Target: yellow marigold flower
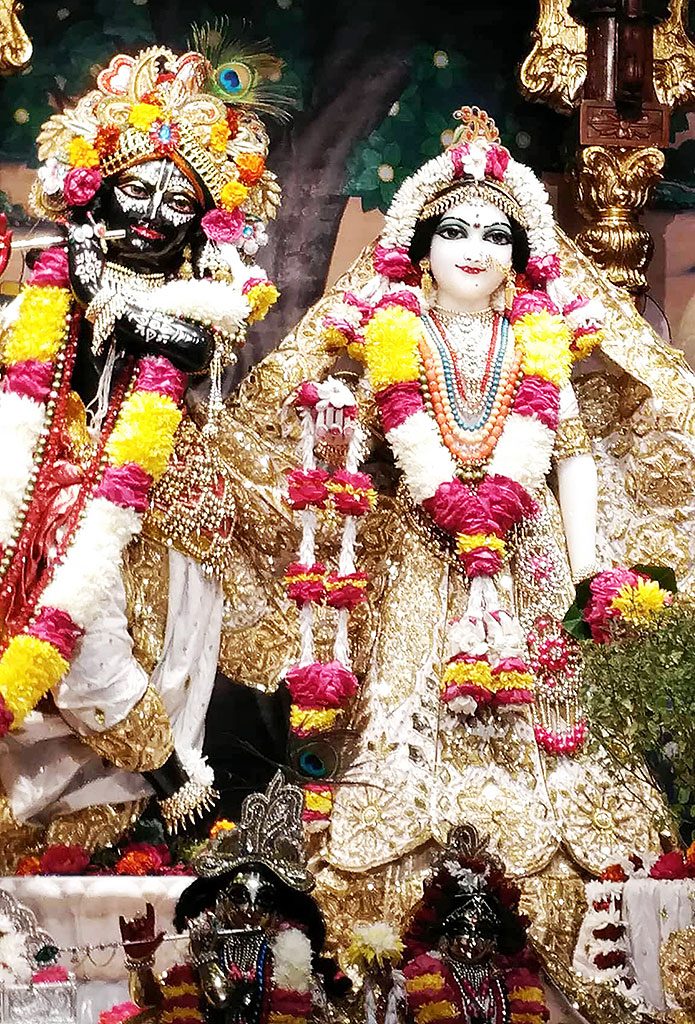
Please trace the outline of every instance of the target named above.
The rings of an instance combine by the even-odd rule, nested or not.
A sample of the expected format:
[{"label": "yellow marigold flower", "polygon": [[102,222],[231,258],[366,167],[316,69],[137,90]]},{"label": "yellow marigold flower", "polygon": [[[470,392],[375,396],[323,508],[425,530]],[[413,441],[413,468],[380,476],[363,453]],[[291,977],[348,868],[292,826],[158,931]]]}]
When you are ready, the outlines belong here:
[{"label": "yellow marigold flower", "polygon": [[240,179],[246,186],[252,186],[258,183],[262,176],[265,170],[265,160],[263,156],[259,154],[243,152],[237,155],[235,161],[239,174]]},{"label": "yellow marigold flower", "polygon": [[455,1008],[451,1002],[444,1000],[424,1004],[415,1011],[415,1015],[417,1024],[431,1024],[429,1022],[447,1019],[452,1019],[457,1016]]},{"label": "yellow marigold flower", "polygon": [[457,684],[470,683],[491,689],[492,674],[490,665],[485,661],[478,661],[472,662],[458,661],[450,663],[445,667],[442,680],[442,684],[444,688],[452,683]]},{"label": "yellow marigold flower", "polygon": [[395,383],[419,379],[419,342],[422,335],[422,326],[418,317],[411,311],[401,306],[393,305],[378,309],[365,328],[364,360],[368,369],[371,385],[377,391]]},{"label": "yellow marigold flower", "polygon": [[304,796],[306,809],[312,811],[324,814],[329,814],[333,803],[333,796],[331,791],[321,792],[313,790],[305,790]]},{"label": "yellow marigold flower", "polygon": [[249,324],[264,319],[268,311],[276,302],[280,294],[275,285],[270,282],[264,282],[254,286],[246,293],[246,297],[251,307],[251,312],[248,318]]},{"label": "yellow marigold flower", "polygon": [[495,692],[507,689],[534,690],[534,680],[532,674],[513,670],[511,671],[505,671],[498,674],[491,674],[491,678],[489,688]]},{"label": "yellow marigold flower", "polygon": [[150,103],[143,102],[134,104],[130,110],[128,120],[130,125],[141,131],[148,131],[154,122],[163,117],[163,111],[158,105]]},{"label": "yellow marigold flower", "polygon": [[602,343],[604,337],[604,333],[601,329],[588,334],[575,335],[572,345],[571,352],[574,361],[578,362],[586,358]]},{"label": "yellow marigold flower", "polygon": [[611,607],[620,611],[622,619],[633,626],[648,625],[664,608],[667,601],[668,592],[662,589],[656,581],[640,579],[636,587],[628,585],[623,586],[611,602]]},{"label": "yellow marigold flower", "polygon": [[339,709],[314,709],[306,710],[293,705],[290,711],[290,723],[293,730],[308,733],[318,733],[326,731],[332,728],[340,712]]},{"label": "yellow marigold flower", "polygon": [[56,287],[28,286],[23,290],[20,310],[17,320],[8,333],[3,357],[5,362],[9,364],[31,359],[42,361],[52,361],[59,351],[64,340],[67,329],[66,318],[70,307],[71,297],[70,290]]},{"label": "yellow marigold flower", "polygon": [[210,133],[209,148],[217,153],[225,153],[230,133],[226,120],[220,120],[213,125]]},{"label": "yellow marigold flower", "polygon": [[236,824],[230,820],[222,818],[215,821],[210,830],[209,836],[212,839],[222,832],[226,832],[234,830],[236,828]]},{"label": "yellow marigold flower", "polygon": [[220,205],[225,209],[231,211],[242,205],[248,195],[249,189],[239,181],[233,180],[225,184],[222,189],[220,195]]},{"label": "yellow marigold flower", "polygon": [[426,973],[419,976],[406,980],[406,988],[409,993],[416,993],[425,990],[434,990],[441,989],[444,984],[444,979],[442,975],[433,973]]},{"label": "yellow marigold flower", "polygon": [[98,167],[100,162],[100,157],[96,148],[83,137],[79,136],[71,140],[68,149],[68,159],[72,167],[84,167],[89,168]]},{"label": "yellow marigold flower", "polygon": [[162,475],[166,468],[174,446],[174,436],[182,417],[182,413],[170,398],[152,392],[136,391],[124,402],[119,416],[106,447],[106,453],[116,465],[134,461],[156,480]]},{"label": "yellow marigold flower", "polygon": [[522,352],[521,370],[527,375],[536,375],[561,387],[569,382],[572,363],[570,348],[572,337],[570,330],[562,317],[544,310],[528,313],[515,322],[513,330],[515,342]]},{"label": "yellow marigold flower", "polygon": [[465,534],[459,534],[456,541],[457,551],[460,553],[468,552],[482,547],[486,547],[490,549],[504,554],[506,550],[505,541],[493,534],[477,534],[473,535]]},{"label": "yellow marigold flower", "polygon": [[26,716],[36,705],[62,678],[68,670],[69,664],[51,643],[22,632],[11,639],[0,661],[0,691],[8,708],[14,716],[13,728],[18,727]]}]

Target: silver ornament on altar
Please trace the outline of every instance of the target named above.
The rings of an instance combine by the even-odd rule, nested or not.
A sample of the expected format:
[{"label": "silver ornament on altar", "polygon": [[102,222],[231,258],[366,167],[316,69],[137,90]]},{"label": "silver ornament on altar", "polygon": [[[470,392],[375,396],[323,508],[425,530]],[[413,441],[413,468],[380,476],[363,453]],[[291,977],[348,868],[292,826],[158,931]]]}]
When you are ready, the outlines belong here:
[{"label": "silver ornament on altar", "polygon": [[[0,984],[0,1024],[77,1024],[77,1004],[75,980],[71,976],[67,981],[44,982],[6,982]],[[0,918],[10,922],[14,933],[23,939],[23,958],[37,971],[40,967],[35,957],[43,947],[56,945],[50,934],[39,927],[34,913],[5,890],[0,889]]]}]

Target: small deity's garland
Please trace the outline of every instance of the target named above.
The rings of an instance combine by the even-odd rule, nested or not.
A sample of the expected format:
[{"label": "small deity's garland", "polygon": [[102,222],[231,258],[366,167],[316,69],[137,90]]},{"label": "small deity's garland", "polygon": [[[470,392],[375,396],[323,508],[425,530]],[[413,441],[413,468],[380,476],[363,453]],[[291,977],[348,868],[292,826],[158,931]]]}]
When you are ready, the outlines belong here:
[{"label": "small deity's garland", "polygon": [[[457,1024],[467,1018],[462,995],[451,971],[436,952],[421,954],[405,966],[403,971],[408,1002],[416,1024]],[[509,1024],[542,1024],[549,1019],[549,1012],[538,974],[527,967],[519,966],[504,973],[504,984],[509,1004]],[[489,1018],[491,1022],[502,1022],[507,1019],[503,995],[499,986],[493,983],[491,989],[495,1006],[494,1015]]]},{"label": "small deity's garland", "polygon": [[[140,358],[125,395],[124,387],[115,389],[98,449],[58,553],[35,588],[18,629],[7,642],[0,658],[0,690],[3,731],[19,727],[27,714],[67,674],[81,638],[98,615],[120,569],[122,551],[140,530],[151,487],[167,468],[179,422],[187,377],[161,356]],[[44,432],[47,418],[66,392],[70,378],[65,358],[69,301],[66,258],[54,255],[42,261],[21,301],[18,318],[11,329],[4,355],[9,367],[4,387],[37,406],[33,417]],[[22,522],[13,522],[9,538],[18,542],[5,565],[2,595],[7,598],[8,581],[22,556],[24,537],[30,537],[30,489],[41,486],[44,470],[50,467],[46,450],[38,450],[34,431],[19,431],[13,445],[23,448],[18,463],[32,465],[27,484],[26,473],[16,475],[16,488],[5,507],[27,514]],[[37,324],[37,306],[46,308],[45,330]],[[49,389],[59,379],[58,392]],[[9,431],[2,440],[9,444]],[[52,435],[45,449],[51,450]]]},{"label": "small deity's garland", "polygon": [[[306,935],[297,928],[289,927],[279,932],[271,944],[271,972],[265,972],[265,962],[259,965],[262,975],[269,973],[269,990],[264,998],[260,1024],[305,1024],[312,1012],[312,951],[310,942]],[[192,964],[176,964],[162,975],[160,1016],[161,1024],[201,1024],[205,1019],[202,1012],[204,997],[196,970]],[[106,1012],[107,1024],[121,1024],[133,1015],[129,1008],[132,1004],[123,1004]]]}]

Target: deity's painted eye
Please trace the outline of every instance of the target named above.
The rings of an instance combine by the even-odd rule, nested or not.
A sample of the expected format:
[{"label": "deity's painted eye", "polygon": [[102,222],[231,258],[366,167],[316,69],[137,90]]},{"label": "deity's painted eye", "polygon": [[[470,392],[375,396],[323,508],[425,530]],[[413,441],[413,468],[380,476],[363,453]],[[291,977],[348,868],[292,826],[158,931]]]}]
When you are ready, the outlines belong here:
[{"label": "deity's painted eye", "polygon": [[252,68],[243,63],[236,62],[223,65],[216,70],[215,77],[215,83],[218,88],[227,98],[240,99],[246,95],[255,83],[256,76]]},{"label": "deity's painted eye", "polygon": [[487,241],[497,245],[512,245],[512,237],[509,231],[502,228],[498,229],[494,229],[485,233],[484,238]]}]

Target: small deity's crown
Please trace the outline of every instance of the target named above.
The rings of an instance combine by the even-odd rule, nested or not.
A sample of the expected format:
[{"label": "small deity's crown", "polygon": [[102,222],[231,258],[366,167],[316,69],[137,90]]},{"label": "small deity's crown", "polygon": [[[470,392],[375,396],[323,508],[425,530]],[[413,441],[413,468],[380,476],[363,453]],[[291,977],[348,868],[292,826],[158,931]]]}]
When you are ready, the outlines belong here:
[{"label": "small deity's crown", "polygon": [[263,865],[292,888],[304,892],[310,891],[314,885],[313,875],[308,871],[302,819],[304,796],[302,789],[287,783],[279,770],[264,793],[252,793],[243,801],[240,821],[234,829],[221,831],[193,861],[193,867],[202,877],[215,877],[229,872],[243,865],[254,863]]},{"label": "small deity's crown", "polygon": [[451,146],[481,140],[491,143],[500,143],[500,135],[494,120],[483,110],[476,106],[466,106],[456,109],[452,115],[454,119],[461,122],[454,132]]}]

